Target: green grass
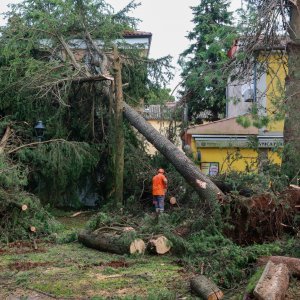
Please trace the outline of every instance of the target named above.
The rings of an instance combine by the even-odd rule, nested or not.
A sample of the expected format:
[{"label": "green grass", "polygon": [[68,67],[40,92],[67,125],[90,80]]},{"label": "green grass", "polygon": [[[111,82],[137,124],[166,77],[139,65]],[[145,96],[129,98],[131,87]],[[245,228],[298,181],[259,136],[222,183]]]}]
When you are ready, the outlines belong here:
[{"label": "green grass", "polygon": [[[153,256],[147,255],[141,256],[119,255],[94,250],[79,244],[76,240],[76,232],[86,225],[86,216],[79,216],[71,219],[69,215],[60,215],[58,219],[64,223],[64,228],[51,240],[57,243],[38,243],[38,249],[35,253],[30,247],[22,254],[22,248],[13,248],[3,247],[7,252],[0,253],[0,281],[4,282],[4,288],[0,290],[0,299],[5,299],[13,290],[22,289],[29,297],[31,289],[46,293],[58,298],[78,298],[82,297],[96,300],[101,299],[154,300],[175,299],[181,296],[188,300],[195,299],[189,292],[189,280],[193,273],[175,263],[178,258],[170,255],[162,256]],[[243,248],[233,244],[219,235],[199,235],[191,236],[189,242],[193,247],[189,256],[183,257],[181,261],[190,266],[190,270],[199,270],[201,263],[205,262],[205,274],[219,274],[221,279],[226,275],[232,284],[239,278],[239,290],[225,292],[227,299],[240,300],[245,291],[245,287],[248,282],[248,288],[252,289],[259,274],[248,280],[250,270],[248,266],[253,264],[260,255],[268,255],[282,251],[282,246],[280,242],[262,245],[255,245]],[[290,241],[286,247],[286,254],[294,255],[297,243],[294,241]],[[115,268],[112,262],[121,261],[121,267]],[[217,279],[210,277],[218,284]]]},{"label": "green grass", "polygon": [[[20,287],[24,289],[29,288],[59,297],[89,297],[93,299],[105,299],[114,296],[121,299],[172,299],[170,295],[173,293],[174,286],[181,294],[185,294],[188,298],[189,292],[186,286],[175,286],[175,282],[182,281],[180,271],[182,268],[174,263],[172,257],[168,256],[143,256],[137,257],[126,255],[118,255],[102,252],[87,248],[78,243],[70,243],[66,244],[38,244],[48,251],[42,253],[10,254],[1,255],[1,270],[12,275],[13,279],[10,287]],[[34,267],[27,270],[11,270],[10,268],[14,262],[25,265],[29,263],[42,263],[47,262],[46,265]],[[107,265],[112,261],[125,261],[129,267],[114,268]],[[161,295],[160,298],[156,295]]]}]

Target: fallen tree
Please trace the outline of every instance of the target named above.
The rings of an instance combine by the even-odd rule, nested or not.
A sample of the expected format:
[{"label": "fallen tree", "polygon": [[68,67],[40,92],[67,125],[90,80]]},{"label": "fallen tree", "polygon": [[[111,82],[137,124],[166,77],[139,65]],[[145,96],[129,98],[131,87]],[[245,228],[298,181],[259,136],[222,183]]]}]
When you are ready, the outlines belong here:
[{"label": "fallen tree", "polygon": [[78,235],[78,241],[88,247],[102,251],[110,252],[118,254],[144,254],[146,246],[143,240],[136,238],[134,234],[130,234],[130,232],[134,232],[134,230],[130,230],[126,227],[122,229],[123,228],[115,228],[103,227],[105,228],[100,228],[92,232],[86,231],[87,230],[81,231]]},{"label": "fallen tree", "polygon": [[185,179],[198,193],[202,198],[210,200],[213,199],[223,198],[225,196],[221,191],[208,177],[201,173],[198,167],[181,151],[171,142],[167,138],[162,135],[151,125],[136,111],[130,106],[124,102],[124,115],[133,127],[135,127],[149,142],[155,146],[157,150],[165,156],[165,157],[176,169]]}]

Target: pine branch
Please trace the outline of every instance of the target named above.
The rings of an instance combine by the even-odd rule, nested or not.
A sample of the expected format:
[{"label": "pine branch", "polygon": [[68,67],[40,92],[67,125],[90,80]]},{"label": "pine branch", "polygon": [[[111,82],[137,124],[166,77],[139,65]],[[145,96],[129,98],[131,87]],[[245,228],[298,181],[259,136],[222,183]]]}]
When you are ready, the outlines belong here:
[{"label": "pine branch", "polygon": [[40,142],[35,142],[27,144],[25,144],[21,146],[15,148],[7,152],[9,154],[14,153],[24,148],[28,148],[28,147],[30,148],[41,144],[45,144],[55,142],[64,142],[68,143],[69,142],[63,139],[53,139],[51,140]]}]

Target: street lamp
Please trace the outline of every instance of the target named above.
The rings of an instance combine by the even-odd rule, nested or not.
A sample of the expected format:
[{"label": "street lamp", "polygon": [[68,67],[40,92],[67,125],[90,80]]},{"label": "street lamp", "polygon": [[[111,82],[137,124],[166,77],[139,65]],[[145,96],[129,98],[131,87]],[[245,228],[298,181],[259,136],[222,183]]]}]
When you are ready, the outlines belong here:
[{"label": "street lamp", "polygon": [[43,135],[44,137],[44,132],[46,128],[45,127],[42,121],[38,121],[35,126],[36,127],[34,127],[37,138],[39,142],[41,142]]}]

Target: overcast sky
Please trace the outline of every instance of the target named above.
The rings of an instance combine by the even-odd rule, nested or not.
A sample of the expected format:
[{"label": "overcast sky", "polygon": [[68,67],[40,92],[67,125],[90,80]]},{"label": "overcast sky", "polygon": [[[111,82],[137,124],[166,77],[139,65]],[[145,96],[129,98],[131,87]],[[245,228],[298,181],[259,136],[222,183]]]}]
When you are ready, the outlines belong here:
[{"label": "overcast sky", "polygon": [[[150,32],[153,34],[150,55],[151,58],[158,58],[163,56],[170,55],[173,57],[173,63],[176,68],[175,78],[168,87],[172,89],[180,82],[180,70],[178,65],[176,64],[180,53],[181,53],[188,47],[189,43],[186,37],[187,33],[192,30],[194,25],[191,21],[193,16],[190,7],[195,6],[201,2],[198,0],[138,0],[135,2],[141,2],[141,6],[134,10],[134,16],[142,20],[138,27],[139,30]],[[117,10],[122,8],[131,0],[106,0]],[[0,0],[0,12],[3,13],[8,9],[7,5],[11,3],[18,3],[22,0]],[[233,6],[236,8],[240,6],[242,0],[232,0]],[[0,24],[3,25],[3,20],[0,19]]]}]

